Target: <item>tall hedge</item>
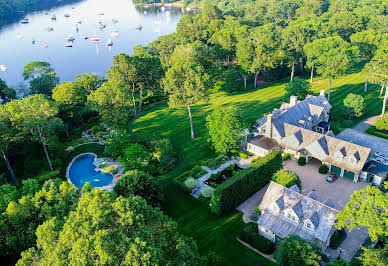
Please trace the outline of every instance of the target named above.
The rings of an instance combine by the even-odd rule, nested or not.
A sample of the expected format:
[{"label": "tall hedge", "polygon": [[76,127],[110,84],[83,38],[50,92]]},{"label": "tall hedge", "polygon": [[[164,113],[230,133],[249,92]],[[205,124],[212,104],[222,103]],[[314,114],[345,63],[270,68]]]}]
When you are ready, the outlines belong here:
[{"label": "tall hedge", "polygon": [[273,151],[266,156],[257,160],[248,167],[217,187],[213,195],[211,202],[211,208],[212,212],[218,215],[222,215],[227,213],[235,208],[264,186],[269,183],[274,173],[278,170],[282,168],[282,159],[280,151]]}]

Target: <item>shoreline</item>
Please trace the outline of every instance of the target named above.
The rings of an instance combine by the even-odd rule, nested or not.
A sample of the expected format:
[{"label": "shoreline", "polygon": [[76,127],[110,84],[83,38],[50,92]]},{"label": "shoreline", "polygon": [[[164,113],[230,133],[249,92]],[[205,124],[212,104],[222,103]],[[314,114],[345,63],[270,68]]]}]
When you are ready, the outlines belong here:
[{"label": "shoreline", "polygon": [[148,8],[155,7],[162,7],[162,6],[166,7],[170,7],[183,8],[187,7],[191,9],[199,9],[199,6],[185,6],[183,3],[179,2],[175,2],[173,3],[153,3],[142,5],[135,5],[138,7]]}]

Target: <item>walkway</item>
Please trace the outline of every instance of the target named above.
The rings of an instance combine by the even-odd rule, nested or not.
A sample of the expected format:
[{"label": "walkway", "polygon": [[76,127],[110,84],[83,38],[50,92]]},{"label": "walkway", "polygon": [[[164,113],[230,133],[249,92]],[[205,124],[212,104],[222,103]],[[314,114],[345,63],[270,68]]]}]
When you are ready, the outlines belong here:
[{"label": "walkway", "polygon": [[360,132],[364,132],[376,122],[379,117],[379,114],[378,116],[370,117],[363,120],[354,127],[353,130]]},{"label": "walkway", "polygon": [[232,163],[236,164],[239,162],[236,160],[232,159],[222,164],[217,168],[213,170],[205,166],[201,166],[202,168],[208,172],[208,173],[197,179],[197,185],[199,189],[198,189],[194,192],[191,195],[195,197],[196,198],[198,198],[202,190],[206,187],[211,187],[206,184],[203,183],[210,179],[211,175],[219,172],[224,170],[226,168]]},{"label": "walkway", "polygon": [[242,212],[243,212],[243,221],[246,223],[253,222],[251,218],[253,216],[258,217],[258,215],[255,209],[258,206],[262,199],[268,187],[268,184],[267,184],[253,195],[245,201],[239,205],[236,209]]}]

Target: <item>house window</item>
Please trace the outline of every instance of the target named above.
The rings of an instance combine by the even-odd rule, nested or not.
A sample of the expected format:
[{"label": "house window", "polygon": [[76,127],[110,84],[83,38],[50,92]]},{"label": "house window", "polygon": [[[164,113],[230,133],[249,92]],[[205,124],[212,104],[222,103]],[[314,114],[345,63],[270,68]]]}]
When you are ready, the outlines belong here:
[{"label": "house window", "polygon": [[308,222],[304,224],[306,225],[306,227],[311,230],[312,230],[312,227],[310,223]]},{"label": "house window", "polygon": [[292,219],[290,220],[295,221],[295,219],[294,215],[292,215],[289,213],[287,213],[287,218]]}]

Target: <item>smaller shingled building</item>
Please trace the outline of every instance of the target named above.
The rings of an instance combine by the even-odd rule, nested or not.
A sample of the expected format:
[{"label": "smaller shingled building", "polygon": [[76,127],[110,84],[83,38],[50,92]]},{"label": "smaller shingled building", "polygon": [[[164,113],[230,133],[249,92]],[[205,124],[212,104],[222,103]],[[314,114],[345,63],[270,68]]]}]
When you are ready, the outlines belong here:
[{"label": "smaller shingled building", "polygon": [[272,241],[277,243],[288,235],[295,234],[309,241],[314,245],[318,247],[323,251],[328,247],[331,237],[335,230],[334,224],[339,211],[314,199],[314,197],[301,194],[298,189],[287,188],[272,181],[268,187],[259,206],[262,213],[257,222],[259,233]]}]

